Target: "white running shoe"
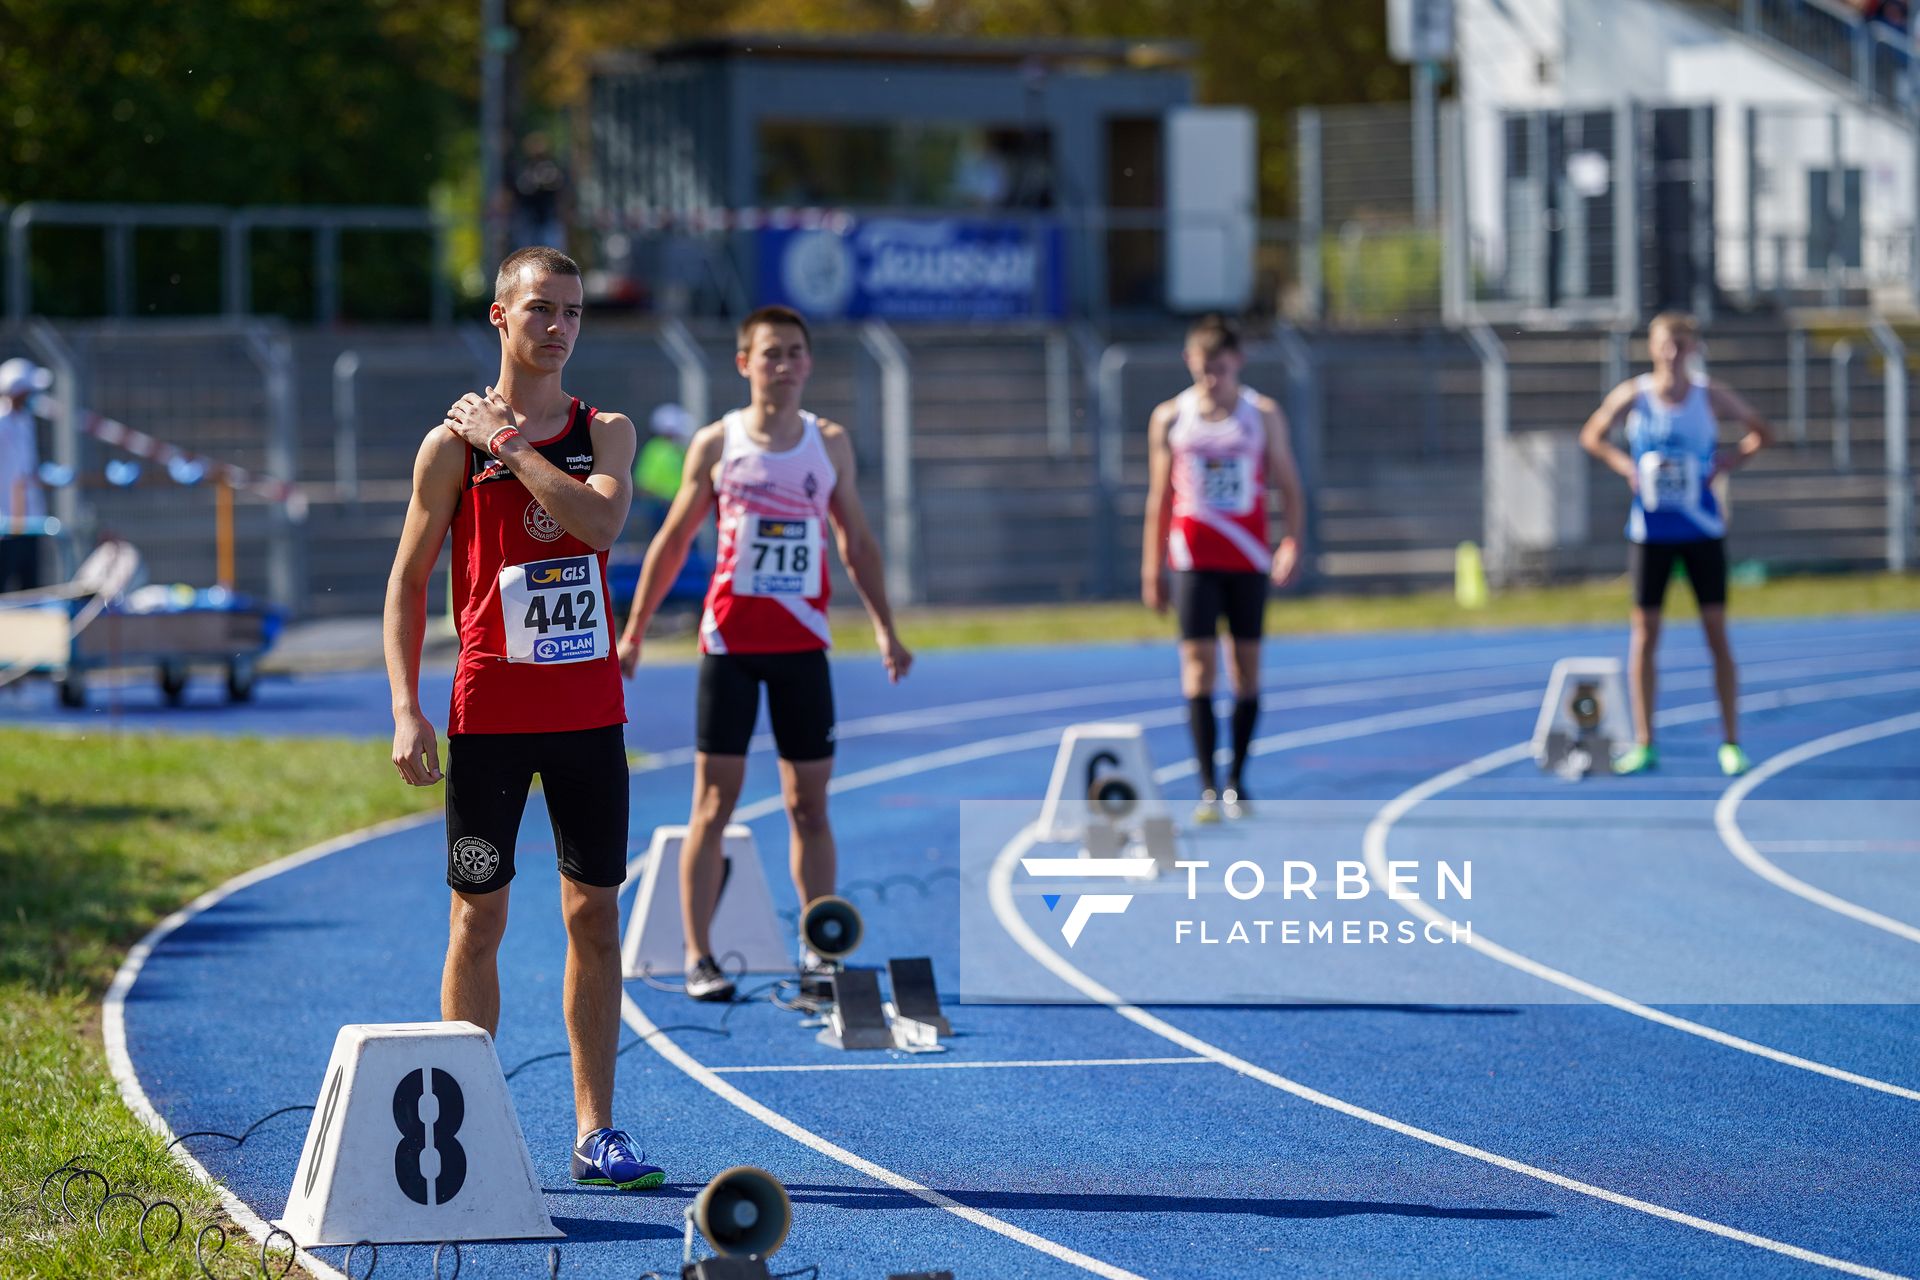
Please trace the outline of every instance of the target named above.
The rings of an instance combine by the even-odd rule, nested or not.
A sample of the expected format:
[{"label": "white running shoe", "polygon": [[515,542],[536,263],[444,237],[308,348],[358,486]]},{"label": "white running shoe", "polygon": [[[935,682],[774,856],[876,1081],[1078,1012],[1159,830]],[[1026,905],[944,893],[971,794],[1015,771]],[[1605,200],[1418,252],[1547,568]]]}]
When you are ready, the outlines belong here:
[{"label": "white running shoe", "polygon": [[735,996],[735,984],[725,976],[711,956],[703,956],[685,971],[685,990],[687,995],[696,1000],[708,1002],[730,1002]]}]

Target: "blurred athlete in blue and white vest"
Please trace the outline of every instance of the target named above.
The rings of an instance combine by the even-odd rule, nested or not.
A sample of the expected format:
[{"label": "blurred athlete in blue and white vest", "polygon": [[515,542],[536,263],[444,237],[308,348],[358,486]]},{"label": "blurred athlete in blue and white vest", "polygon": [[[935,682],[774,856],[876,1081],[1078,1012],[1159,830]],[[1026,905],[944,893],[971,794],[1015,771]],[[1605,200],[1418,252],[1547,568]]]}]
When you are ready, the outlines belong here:
[{"label": "blurred athlete in blue and white vest", "polygon": [[[1700,610],[1703,629],[1713,660],[1724,733],[1717,760],[1728,776],[1744,773],[1750,764],[1739,744],[1736,707],[1738,676],[1726,629],[1727,565],[1724,544],[1726,521],[1711,484],[1716,475],[1736,469],[1775,439],[1769,426],[1741,396],[1723,384],[1695,377],[1689,363],[1699,344],[1697,323],[1691,315],[1668,311],[1655,317],[1648,328],[1653,372],[1624,381],[1613,389],[1582,429],[1582,446],[1627,481],[1633,497],[1627,528],[1633,596],[1629,673],[1637,742],[1613,762],[1616,773],[1640,773],[1658,766],[1652,726],[1656,689],[1655,655],[1665,592],[1675,563],[1683,564]],[[1737,424],[1744,432],[1732,448],[1720,447],[1721,422]],[[1611,430],[1625,422],[1626,450],[1609,442]]]}]

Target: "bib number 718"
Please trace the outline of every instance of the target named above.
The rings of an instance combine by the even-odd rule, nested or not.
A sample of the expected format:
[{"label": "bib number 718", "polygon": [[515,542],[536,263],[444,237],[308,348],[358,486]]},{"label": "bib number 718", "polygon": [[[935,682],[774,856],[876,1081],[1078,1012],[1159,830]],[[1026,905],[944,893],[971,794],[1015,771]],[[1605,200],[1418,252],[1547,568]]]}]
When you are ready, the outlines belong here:
[{"label": "bib number 718", "polygon": [[791,545],[762,542],[754,543],[754,570],[778,573],[806,573],[810,562],[810,548],[804,544]]}]

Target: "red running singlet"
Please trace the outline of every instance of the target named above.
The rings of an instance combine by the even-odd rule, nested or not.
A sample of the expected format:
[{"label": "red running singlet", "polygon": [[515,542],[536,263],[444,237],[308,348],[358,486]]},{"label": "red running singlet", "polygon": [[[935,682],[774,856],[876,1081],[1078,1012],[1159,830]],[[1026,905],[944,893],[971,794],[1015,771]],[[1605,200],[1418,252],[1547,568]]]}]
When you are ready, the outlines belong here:
[{"label": "red running singlet", "polygon": [[[625,701],[610,625],[612,602],[606,586],[606,556],[565,531],[503,463],[469,446],[467,476],[453,522],[452,604],[460,643],[448,728],[449,733],[539,733],[593,729],[626,722]],[[532,445],[551,463],[583,483],[594,465],[591,425],[596,411],[573,399],[566,427],[556,436]]]},{"label": "red running singlet", "polygon": [[1202,416],[1199,392],[1190,388],[1179,397],[1177,416],[1168,433],[1173,497],[1173,517],[1167,555],[1173,569],[1268,573],[1273,553],[1268,542],[1266,486],[1267,439],[1255,392],[1244,387],[1231,415],[1213,421]]},{"label": "red running singlet", "polygon": [[715,570],[706,599],[700,633],[702,653],[785,653],[826,649],[832,643],[826,610],[831,588],[825,560],[828,511],[837,476],[822,439],[816,415],[802,411],[803,432],[799,443],[784,451],[765,450],[750,439],[740,410],[723,418],[724,444],[715,482],[719,536]]}]

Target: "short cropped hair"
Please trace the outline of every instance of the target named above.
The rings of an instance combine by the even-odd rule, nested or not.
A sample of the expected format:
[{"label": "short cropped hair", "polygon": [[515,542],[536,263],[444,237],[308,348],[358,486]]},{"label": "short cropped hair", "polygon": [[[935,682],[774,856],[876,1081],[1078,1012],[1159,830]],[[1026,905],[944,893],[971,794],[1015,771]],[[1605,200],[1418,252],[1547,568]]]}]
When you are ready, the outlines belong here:
[{"label": "short cropped hair", "polygon": [[502,261],[496,274],[494,301],[499,302],[505,300],[515,286],[524,267],[532,266],[544,274],[581,276],[581,272],[576,262],[560,250],[546,246],[529,246],[514,251]]},{"label": "short cropped hair", "polygon": [[803,316],[792,308],[780,305],[771,305],[761,307],[751,312],[741,321],[737,335],[737,350],[747,352],[754,330],[761,325],[790,325],[799,329],[809,350],[811,346],[810,332]]},{"label": "short cropped hair", "polygon": [[1227,352],[1239,353],[1241,349],[1239,334],[1232,324],[1223,316],[1216,314],[1206,316],[1195,322],[1189,330],[1186,339],[1187,345],[1198,348],[1206,358],[1211,359]]},{"label": "short cropped hair", "polygon": [[1691,342],[1698,342],[1700,335],[1699,324],[1695,316],[1687,312],[1675,310],[1658,313],[1649,323],[1649,335],[1658,330],[1664,329],[1676,336]]}]

